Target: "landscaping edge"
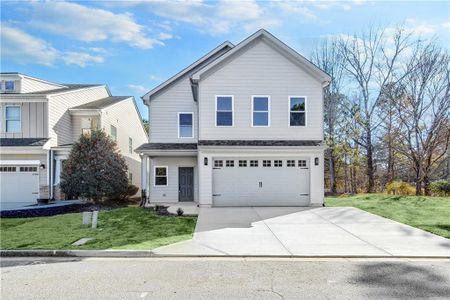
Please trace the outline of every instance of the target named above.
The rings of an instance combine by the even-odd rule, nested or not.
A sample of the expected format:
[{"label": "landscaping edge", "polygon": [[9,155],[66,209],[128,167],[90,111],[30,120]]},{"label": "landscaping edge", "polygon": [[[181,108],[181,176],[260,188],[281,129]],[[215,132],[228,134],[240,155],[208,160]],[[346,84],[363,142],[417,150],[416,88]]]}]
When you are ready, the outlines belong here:
[{"label": "landscaping edge", "polygon": [[153,257],[157,258],[172,257],[222,257],[249,257],[272,258],[409,258],[413,259],[417,258],[440,259],[450,259],[450,255],[446,256],[426,256],[428,255],[418,256],[378,255],[201,255],[157,254],[150,250],[0,250],[0,257],[107,257],[126,258]]}]

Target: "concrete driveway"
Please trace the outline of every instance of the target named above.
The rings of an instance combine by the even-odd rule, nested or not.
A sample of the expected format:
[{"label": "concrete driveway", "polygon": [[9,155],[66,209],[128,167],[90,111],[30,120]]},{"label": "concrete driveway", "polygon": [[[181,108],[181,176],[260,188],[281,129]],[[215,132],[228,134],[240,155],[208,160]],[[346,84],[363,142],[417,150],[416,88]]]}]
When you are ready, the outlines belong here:
[{"label": "concrete driveway", "polygon": [[176,255],[210,255],[313,256],[443,256],[450,257],[450,240],[355,208],[310,208],[276,207],[252,207],[240,208],[201,208],[193,239],[183,242],[159,248],[154,251],[159,254]]}]

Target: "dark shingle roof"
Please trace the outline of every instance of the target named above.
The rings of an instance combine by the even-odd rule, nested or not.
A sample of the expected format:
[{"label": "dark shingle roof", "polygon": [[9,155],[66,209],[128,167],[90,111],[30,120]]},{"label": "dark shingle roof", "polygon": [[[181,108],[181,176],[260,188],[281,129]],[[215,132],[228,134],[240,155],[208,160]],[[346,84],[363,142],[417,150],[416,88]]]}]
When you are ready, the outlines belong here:
[{"label": "dark shingle roof", "polygon": [[202,140],[198,141],[198,146],[321,146],[323,141],[308,140]]},{"label": "dark shingle roof", "polygon": [[131,98],[133,96],[112,96],[104,98],[75,107],[71,108],[73,109],[101,109],[117,103],[123,100]]},{"label": "dark shingle roof", "polygon": [[146,143],[137,148],[136,151],[149,150],[196,150],[197,148],[197,144],[195,143]]},{"label": "dark shingle roof", "polygon": [[2,147],[6,147],[31,146],[43,146],[48,140],[48,138],[0,138],[0,146]]}]

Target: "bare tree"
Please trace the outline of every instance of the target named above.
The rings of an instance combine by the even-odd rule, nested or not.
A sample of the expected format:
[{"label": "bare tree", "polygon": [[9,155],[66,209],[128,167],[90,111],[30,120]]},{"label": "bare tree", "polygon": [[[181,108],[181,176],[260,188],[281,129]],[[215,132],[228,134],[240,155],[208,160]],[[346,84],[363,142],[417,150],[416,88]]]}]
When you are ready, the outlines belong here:
[{"label": "bare tree", "polygon": [[328,156],[328,167],[330,179],[330,189],[332,193],[337,193],[336,180],[336,144],[337,136],[336,131],[342,115],[342,102],[345,96],[341,93],[341,89],[343,73],[343,58],[339,50],[338,51],[339,40],[335,39],[330,41],[324,41],[313,53],[312,58],[312,62],[331,76],[332,80],[331,84],[324,90],[324,121],[325,141],[329,147]]},{"label": "bare tree", "polygon": [[450,57],[448,53],[437,46],[433,42],[426,44],[420,42],[414,50],[404,72],[405,76],[399,79],[396,91],[393,97],[401,127],[400,134],[404,142],[398,145],[398,150],[411,160],[415,174],[416,194],[421,196],[423,187],[425,194],[429,194],[430,177],[434,168],[445,160],[449,149],[450,131],[449,113],[450,109]]},{"label": "bare tree", "polygon": [[366,188],[367,192],[375,192],[375,184],[374,147],[373,140],[377,130],[382,121],[377,114],[379,110],[379,102],[387,85],[391,84],[398,78],[393,77],[402,53],[410,46],[409,39],[411,35],[400,29],[395,30],[392,36],[388,39],[384,30],[375,30],[371,29],[367,34],[356,35],[341,42],[339,46],[340,51],[345,63],[343,65],[347,75],[349,76],[350,84],[353,84],[357,96],[351,99],[358,99],[349,104],[355,113],[353,116],[358,123],[362,130],[362,133],[355,141],[365,152],[367,166],[366,171],[368,179]]}]

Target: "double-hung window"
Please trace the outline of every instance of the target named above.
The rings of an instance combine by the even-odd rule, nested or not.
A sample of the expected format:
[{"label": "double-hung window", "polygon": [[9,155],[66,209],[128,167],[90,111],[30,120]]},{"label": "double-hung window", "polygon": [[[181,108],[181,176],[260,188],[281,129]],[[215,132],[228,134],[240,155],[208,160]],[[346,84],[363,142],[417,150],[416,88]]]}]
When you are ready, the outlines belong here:
[{"label": "double-hung window", "polygon": [[216,96],[216,126],[233,126],[233,96]]},{"label": "double-hung window", "polygon": [[111,139],[115,142],[117,142],[117,128],[115,126],[111,125],[110,127],[111,135]]},{"label": "double-hung window", "polygon": [[18,133],[21,132],[21,107],[19,106],[6,106],[5,109],[5,124],[6,132],[14,133]]},{"label": "double-hung window", "polygon": [[8,92],[13,92],[15,89],[14,81],[5,81],[5,91]]},{"label": "double-hung window", "polygon": [[179,138],[193,138],[193,113],[180,113],[178,114],[179,134]]},{"label": "double-hung window", "polygon": [[168,184],[168,167],[164,166],[156,166],[154,169],[154,185],[157,186],[167,186]]},{"label": "double-hung window", "polygon": [[270,98],[267,96],[253,96],[252,99],[252,126],[255,127],[266,127],[270,126],[270,112],[269,114],[270,106]]},{"label": "double-hung window", "polygon": [[306,126],[306,97],[291,96],[290,98],[289,96],[289,126]]}]

